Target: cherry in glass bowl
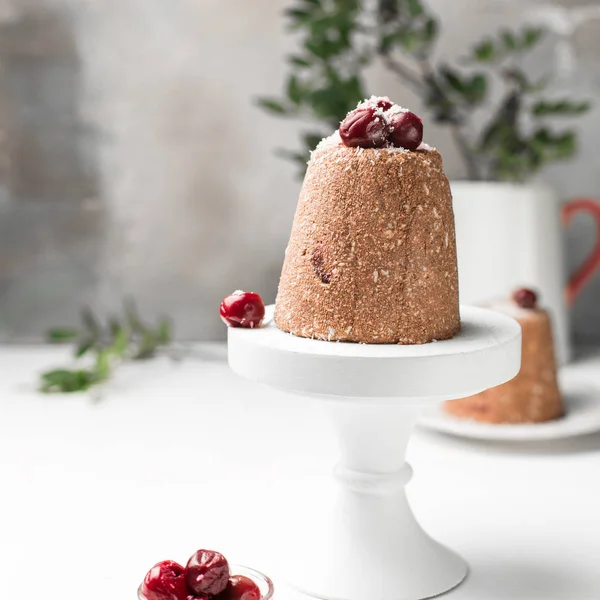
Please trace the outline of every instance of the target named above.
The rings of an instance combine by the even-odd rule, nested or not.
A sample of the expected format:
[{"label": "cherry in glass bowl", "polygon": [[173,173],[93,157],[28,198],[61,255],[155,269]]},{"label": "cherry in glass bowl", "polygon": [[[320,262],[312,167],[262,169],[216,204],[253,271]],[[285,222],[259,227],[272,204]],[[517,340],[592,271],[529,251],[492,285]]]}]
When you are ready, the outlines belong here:
[{"label": "cherry in glass bowl", "polygon": [[[261,595],[260,600],[272,600],[274,593],[274,588],[273,583],[269,577],[251,568],[239,565],[232,564],[230,567],[230,572],[231,576],[235,576],[239,575],[244,576],[252,580],[259,588]],[[147,600],[146,596],[142,593],[141,586],[138,589],[138,600]]]}]

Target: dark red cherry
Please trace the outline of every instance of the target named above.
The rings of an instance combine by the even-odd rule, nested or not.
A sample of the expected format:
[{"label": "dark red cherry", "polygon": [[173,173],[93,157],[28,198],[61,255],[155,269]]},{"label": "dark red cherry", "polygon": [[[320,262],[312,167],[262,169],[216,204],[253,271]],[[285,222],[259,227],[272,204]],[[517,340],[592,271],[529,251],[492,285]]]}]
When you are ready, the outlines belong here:
[{"label": "dark red cherry", "polygon": [[423,139],[423,124],[421,119],[416,115],[409,111],[401,111],[397,112],[391,111],[388,116],[391,131],[390,135],[390,139],[394,146],[404,148],[410,150],[417,150]]},{"label": "dark red cherry", "polygon": [[259,588],[253,580],[247,577],[239,575],[233,575],[230,579],[224,592],[219,596],[218,600],[261,600],[261,593]]},{"label": "dark red cherry", "polygon": [[141,586],[141,591],[146,600],[188,600],[188,591],[185,579],[185,571],[183,567],[175,562],[167,560],[158,563],[147,573]]},{"label": "dark red cherry", "polygon": [[190,591],[197,596],[202,595],[207,595],[211,596],[219,594],[224,591],[228,584],[230,572],[228,563],[223,555],[215,551],[201,549],[194,553],[187,563],[185,570],[185,580]]},{"label": "dark red cherry", "polygon": [[513,292],[513,299],[516,304],[522,308],[527,309],[534,309],[537,304],[537,294],[533,290],[526,288],[522,288]]},{"label": "dark red cherry", "polygon": [[239,327],[252,328],[259,327],[265,315],[265,305],[260,295],[256,293],[250,292],[237,291],[224,298],[220,306],[220,315],[223,321],[230,327]]},{"label": "dark red cherry", "polygon": [[348,114],[345,119],[341,122],[339,131],[341,139],[345,145],[351,147],[376,148],[384,146],[388,138],[388,127],[384,120],[381,116],[376,114],[376,108],[366,106],[356,109]]},{"label": "dark red cherry", "polygon": [[394,106],[394,104],[387,96],[385,97],[381,97],[377,98],[376,103],[377,108],[381,108],[384,112],[390,109]]}]

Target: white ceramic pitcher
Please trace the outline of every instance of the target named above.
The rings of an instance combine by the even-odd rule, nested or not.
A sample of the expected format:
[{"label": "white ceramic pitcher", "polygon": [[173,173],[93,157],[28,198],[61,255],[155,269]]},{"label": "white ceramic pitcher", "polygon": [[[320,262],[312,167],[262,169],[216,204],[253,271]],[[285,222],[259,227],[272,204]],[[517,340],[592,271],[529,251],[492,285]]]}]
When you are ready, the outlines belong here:
[{"label": "white ceramic pitcher", "polygon": [[[542,305],[550,310],[554,321],[557,355],[561,363],[568,361],[570,354],[569,320],[567,310],[600,264],[600,203],[591,199],[579,198],[561,205],[559,197],[551,187],[541,183],[521,184],[457,181],[451,183],[456,222],[460,293],[462,303],[475,304],[506,296],[517,287],[531,287],[539,292]],[[566,225],[573,215],[580,211],[589,212],[596,219],[598,235],[594,250],[569,281],[565,283],[561,214]]]}]

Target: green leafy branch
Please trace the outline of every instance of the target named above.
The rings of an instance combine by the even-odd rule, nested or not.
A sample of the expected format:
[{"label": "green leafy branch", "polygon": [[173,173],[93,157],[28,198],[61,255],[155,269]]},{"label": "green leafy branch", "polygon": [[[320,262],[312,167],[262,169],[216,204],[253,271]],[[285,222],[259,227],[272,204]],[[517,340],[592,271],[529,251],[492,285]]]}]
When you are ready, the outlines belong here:
[{"label": "green leafy branch", "polygon": [[74,343],[74,357],[77,361],[86,357],[92,365],[83,368],[63,369],[56,369],[45,372],[41,376],[40,390],[45,393],[68,393],[85,391],[108,380],[120,364],[129,361],[145,360],[154,357],[160,349],[169,345],[173,338],[171,322],[168,318],[162,318],[153,326],[147,325],[141,318],[135,304],[131,301],[126,301],[124,307],[123,315],[119,317],[112,316],[103,324],[88,307],[81,311],[81,328],[53,328],[47,332],[47,340],[53,343]]},{"label": "green leafy branch", "polygon": [[[304,148],[313,148],[320,139],[337,127],[342,117],[354,107],[366,95],[362,75],[364,67],[370,60],[354,40],[360,29],[361,0],[299,0],[287,12],[290,29],[300,35],[299,51],[287,58],[291,71],[287,78],[284,98],[260,98],[257,103],[272,114],[281,116],[308,119],[316,122],[318,129],[307,131],[303,134]],[[299,163],[303,172],[307,159],[307,151],[298,152],[279,150],[280,154]]]},{"label": "green leafy branch", "polygon": [[[590,103],[575,100],[543,98],[539,95],[548,89],[549,77],[532,80],[520,66],[520,60],[543,40],[544,30],[538,27],[525,27],[519,31],[502,30],[496,36],[483,39],[456,65],[433,62],[432,56],[440,31],[440,23],[421,0],[379,0],[374,11],[370,2],[355,0],[297,0],[287,12],[290,29],[299,36],[299,51],[288,58],[290,69],[283,98],[259,98],[258,104],[273,115],[312,121],[316,127],[302,135],[302,151],[279,150],[281,155],[296,161],[304,168],[310,151],[326,133],[336,128],[348,111],[369,94],[365,93],[365,70],[378,61],[421,96],[434,121],[450,128],[471,179],[523,180],[553,161],[569,158],[577,152],[577,133],[573,130],[556,131],[550,126],[549,119],[581,116],[591,108]],[[489,93],[493,83],[500,83],[501,96],[484,127],[475,127],[477,110],[490,105]]]}]

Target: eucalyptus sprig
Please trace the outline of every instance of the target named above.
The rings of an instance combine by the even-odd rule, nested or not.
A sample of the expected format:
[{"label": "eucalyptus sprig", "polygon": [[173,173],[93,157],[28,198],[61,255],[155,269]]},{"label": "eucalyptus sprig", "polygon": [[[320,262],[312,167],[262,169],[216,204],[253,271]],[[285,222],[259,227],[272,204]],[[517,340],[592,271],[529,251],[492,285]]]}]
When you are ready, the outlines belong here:
[{"label": "eucalyptus sprig", "polygon": [[153,326],[146,324],[141,318],[134,302],[130,300],[125,302],[122,316],[111,316],[106,323],[102,323],[91,309],[85,307],[81,313],[81,328],[52,328],[47,333],[47,340],[52,343],[75,343],[74,356],[76,360],[87,359],[88,366],[70,369],[64,368],[47,371],[41,375],[40,391],[47,393],[69,393],[85,391],[108,380],[119,365],[125,362],[152,358],[160,349],[169,345],[173,338],[171,322],[169,318],[162,318]]},{"label": "eucalyptus sprig", "polygon": [[[434,121],[450,128],[471,180],[524,180],[550,162],[571,157],[577,152],[577,132],[572,129],[554,130],[549,121],[554,118],[574,117],[584,114],[591,106],[589,102],[540,96],[548,89],[549,77],[532,80],[522,67],[523,58],[541,42],[545,33],[540,27],[525,27],[520,30],[502,30],[496,36],[482,39],[454,66],[444,60],[434,61],[434,50],[440,34],[440,23],[422,0],[379,0],[375,3],[365,0],[295,0],[287,15],[290,29],[299,37],[299,50],[288,57],[289,69],[283,98],[261,98],[257,101],[264,109],[275,115],[312,121],[316,126],[302,134],[303,149],[299,151],[281,150],[279,154],[297,161],[304,169],[309,152],[324,135],[331,132],[355,105],[370,94],[366,92],[365,75],[367,68],[380,63],[420,96]],[[477,111],[490,108],[490,90],[495,85],[501,92],[484,126],[478,126]]]}]

